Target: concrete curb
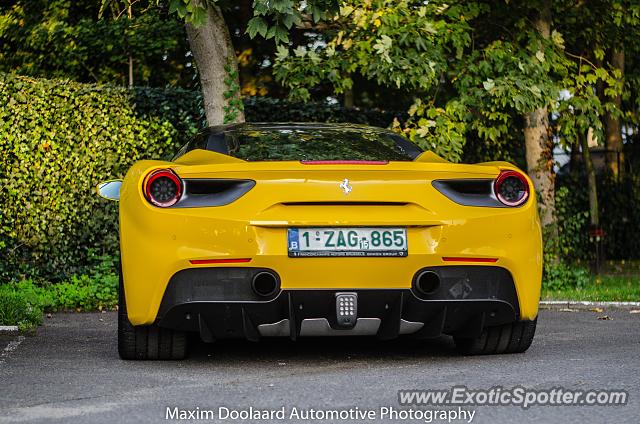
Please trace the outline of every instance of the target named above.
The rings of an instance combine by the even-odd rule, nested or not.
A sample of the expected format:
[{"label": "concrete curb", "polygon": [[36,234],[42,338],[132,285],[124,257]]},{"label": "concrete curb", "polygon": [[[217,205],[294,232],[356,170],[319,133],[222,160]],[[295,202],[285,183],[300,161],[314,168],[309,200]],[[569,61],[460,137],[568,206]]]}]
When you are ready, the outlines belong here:
[{"label": "concrete curb", "polygon": [[560,300],[548,300],[546,301],[540,301],[540,307],[544,309],[556,309],[560,308],[567,309],[576,309],[587,310],[595,308],[624,309],[640,309],[640,302],[619,302],[611,301],[613,302],[597,301],[582,301]]},{"label": "concrete curb", "polygon": [[0,326],[0,333],[11,332],[18,332],[19,329],[18,326]]}]

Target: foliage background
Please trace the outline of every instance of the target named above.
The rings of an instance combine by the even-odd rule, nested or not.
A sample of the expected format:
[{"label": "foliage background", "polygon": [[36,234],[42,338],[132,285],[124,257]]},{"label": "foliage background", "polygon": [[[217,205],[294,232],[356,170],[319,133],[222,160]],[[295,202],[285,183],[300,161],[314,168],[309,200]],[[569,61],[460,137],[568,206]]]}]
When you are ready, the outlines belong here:
[{"label": "foliage background", "polygon": [[0,71],[50,78],[71,78],[80,82],[94,82],[126,85],[129,53],[135,58],[135,85],[163,86],[168,83],[184,87],[195,86],[195,69],[187,59],[189,48],[184,29],[178,18],[162,8],[155,8],[153,13],[137,13],[150,5],[148,0],[136,1],[135,15],[130,19],[115,12],[106,14],[105,19],[98,19],[100,2],[91,0],[22,0],[0,3]]}]

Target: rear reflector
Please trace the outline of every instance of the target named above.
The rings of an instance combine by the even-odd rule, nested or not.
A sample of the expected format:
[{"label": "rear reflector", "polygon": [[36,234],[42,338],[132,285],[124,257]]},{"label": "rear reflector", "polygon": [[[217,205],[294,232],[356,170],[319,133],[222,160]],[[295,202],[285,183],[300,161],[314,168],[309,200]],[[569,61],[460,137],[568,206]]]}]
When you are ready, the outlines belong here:
[{"label": "rear reflector", "polygon": [[208,259],[194,260],[190,260],[190,263],[195,265],[202,264],[214,264],[235,263],[246,263],[251,261],[251,259],[249,258],[236,258],[230,259],[232,258],[228,259]]},{"label": "rear reflector", "polygon": [[497,262],[498,258],[484,258],[462,257],[443,257],[442,260],[446,262],[463,262],[486,263],[493,263]]},{"label": "rear reflector", "polygon": [[388,161],[377,161],[355,160],[318,160],[316,161],[299,161],[303,164],[308,165],[384,165],[388,164]]}]

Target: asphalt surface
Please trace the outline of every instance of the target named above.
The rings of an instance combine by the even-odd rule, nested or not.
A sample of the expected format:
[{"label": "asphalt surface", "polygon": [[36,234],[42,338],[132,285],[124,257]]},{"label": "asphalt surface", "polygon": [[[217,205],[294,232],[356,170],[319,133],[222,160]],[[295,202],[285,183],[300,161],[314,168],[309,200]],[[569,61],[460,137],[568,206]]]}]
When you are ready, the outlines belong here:
[{"label": "asphalt surface", "polygon": [[[509,388],[521,385],[533,389],[624,389],[630,396],[625,406],[533,406],[527,409],[516,406],[462,406],[465,411],[475,411],[473,423],[517,422],[640,422],[640,315],[624,309],[603,312],[576,311],[542,311],[534,344],[526,354],[476,357],[457,357],[450,339],[443,338],[428,342],[405,341],[385,342],[355,338],[309,339],[295,343],[285,340],[270,340],[258,343],[242,342],[196,343],[188,360],[177,362],[141,362],[121,361],[116,354],[116,313],[55,314],[33,335],[0,335],[0,423],[9,422],[159,422],[165,420],[167,408],[212,410],[219,421],[219,407],[274,409],[284,408],[288,415],[292,408],[376,410],[376,420],[380,422],[380,407],[390,407],[401,411],[397,394],[398,389],[449,389],[453,386],[465,385],[473,389],[488,389],[494,386]],[[425,419],[394,419],[388,422],[425,422]],[[448,409],[440,407],[421,407],[435,410]],[[228,419],[221,422],[247,422]]]}]

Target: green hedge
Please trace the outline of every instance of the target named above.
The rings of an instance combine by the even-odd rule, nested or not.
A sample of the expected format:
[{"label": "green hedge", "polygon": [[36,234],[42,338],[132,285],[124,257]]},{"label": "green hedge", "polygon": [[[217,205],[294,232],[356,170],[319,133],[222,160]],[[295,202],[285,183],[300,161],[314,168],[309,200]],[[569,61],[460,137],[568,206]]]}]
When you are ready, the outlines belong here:
[{"label": "green hedge", "polygon": [[200,119],[197,95],[177,90],[129,90],[112,87],[81,84],[59,80],[37,80],[5,74],[0,76],[0,260],[0,281],[38,274],[52,280],[58,280],[69,274],[79,272],[88,262],[89,254],[117,253],[116,204],[100,200],[95,193],[95,185],[102,180],[122,177],[130,165],[139,159],[164,157],[171,154],[193,134],[197,132]]}]

